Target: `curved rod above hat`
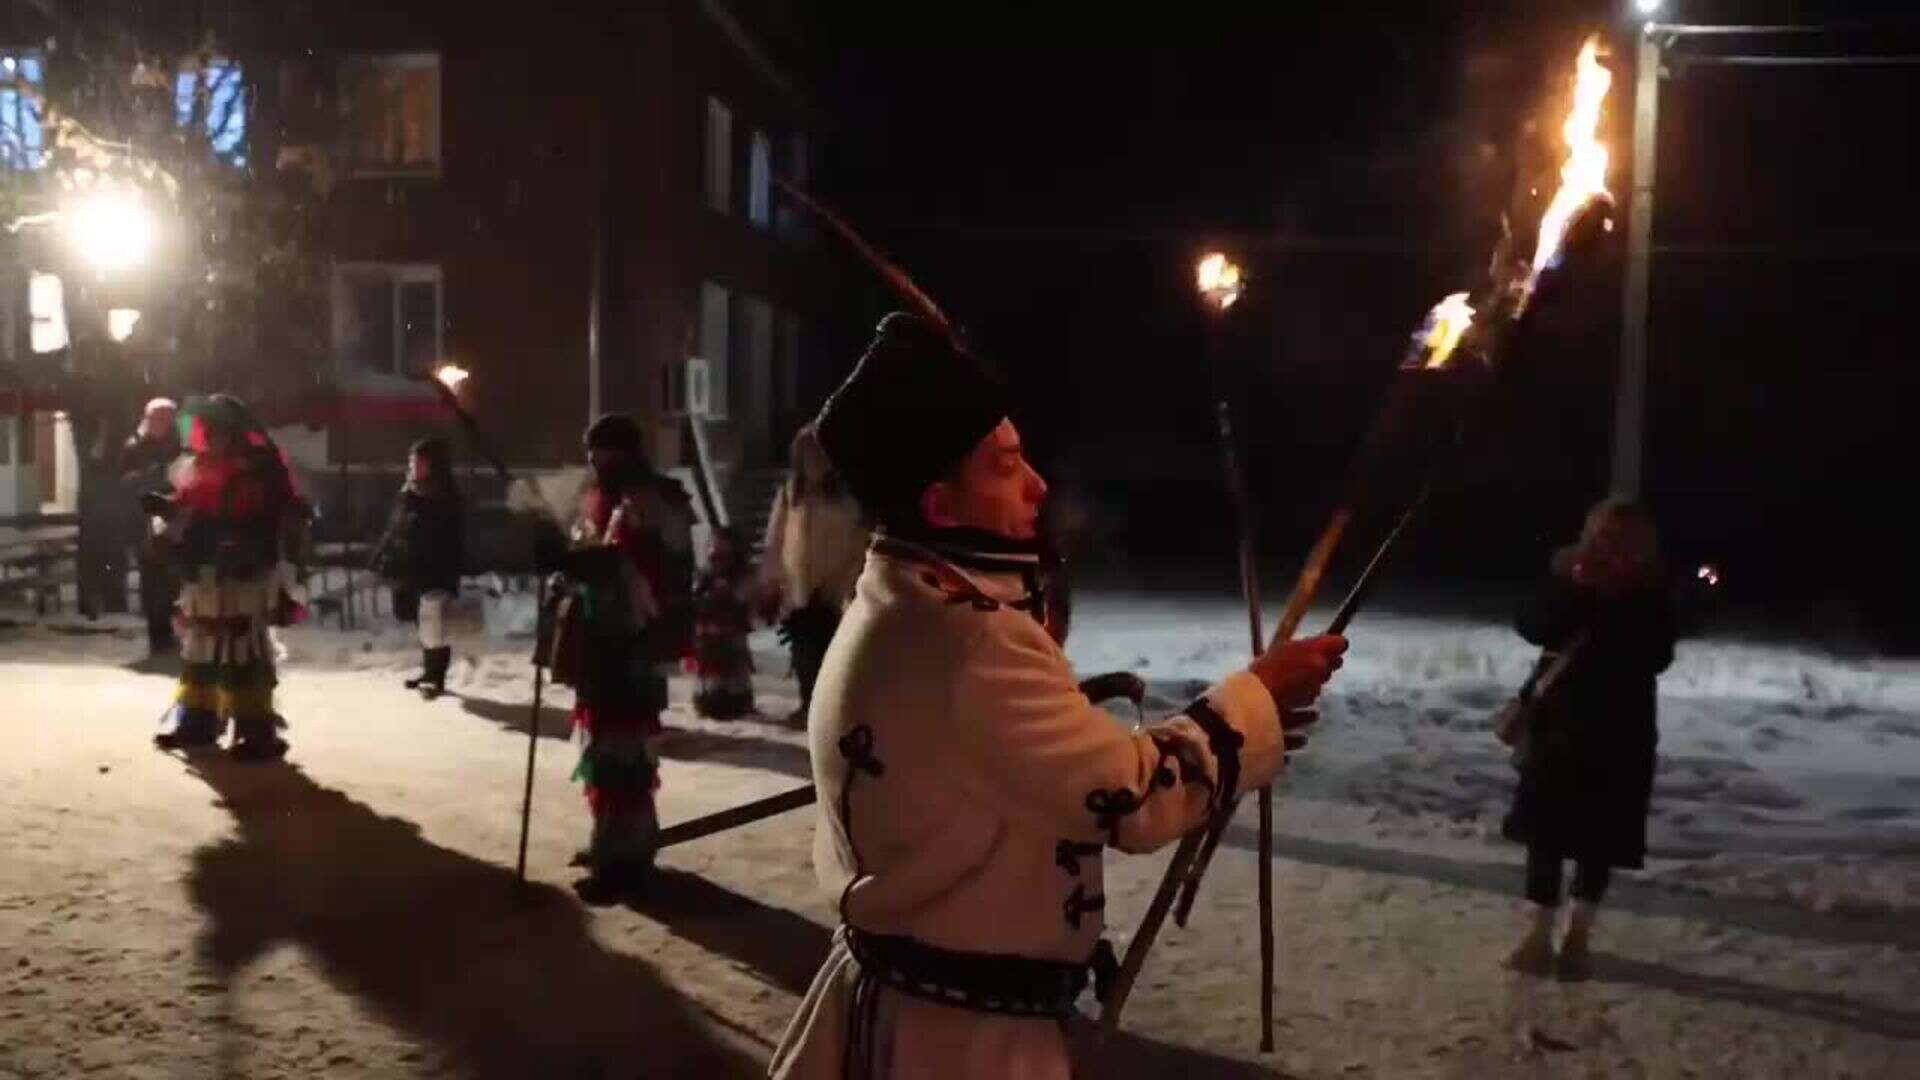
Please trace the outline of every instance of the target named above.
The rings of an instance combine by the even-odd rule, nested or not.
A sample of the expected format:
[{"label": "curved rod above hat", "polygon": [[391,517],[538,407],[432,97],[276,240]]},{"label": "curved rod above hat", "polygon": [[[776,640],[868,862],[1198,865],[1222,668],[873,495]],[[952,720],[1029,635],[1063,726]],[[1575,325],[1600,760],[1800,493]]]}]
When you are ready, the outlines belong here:
[{"label": "curved rod above hat", "polygon": [[953,323],[936,303],[900,268],[871,245],[844,219],[805,191],[784,178],[776,175],[772,179],[778,187],[824,222],[837,233],[891,285],[895,288],[916,312],[936,324],[957,346],[962,338]]}]

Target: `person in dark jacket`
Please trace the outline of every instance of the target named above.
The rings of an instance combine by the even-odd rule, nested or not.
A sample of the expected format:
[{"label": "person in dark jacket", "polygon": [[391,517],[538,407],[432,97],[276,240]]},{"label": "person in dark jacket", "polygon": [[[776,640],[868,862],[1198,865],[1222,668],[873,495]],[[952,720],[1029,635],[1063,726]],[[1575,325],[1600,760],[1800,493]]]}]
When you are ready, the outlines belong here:
[{"label": "person in dark jacket", "polygon": [[466,556],[464,504],[452,467],[450,446],[441,438],[429,438],[416,443],[410,452],[407,478],[399,494],[388,528],[375,552],[374,567],[391,585],[396,616],[404,621],[417,622],[422,649],[422,673],[404,684],[431,701],[443,693],[452,654],[446,627],[447,607],[457,594]]},{"label": "person in dark jacket", "polygon": [[[1517,628],[1526,639],[1551,653],[1571,651],[1563,672],[1535,701],[1519,784],[1503,832],[1527,848],[1526,895],[1532,906],[1530,929],[1505,964],[1514,971],[1578,981],[1590,975],[1589,932],[1614,868],[1639,868],[1643,863],[1657,747],[1656,678],[1673,660],[1675,636],[1671,594],[1666,585],[1656,530],[1646,510],[1636,503],[1610,498],[1590,510],[1579,543],[1554,555],[1551,574],[1521,611]],[[1571,914],[1557,957],[1552,942],[1565,862],[1574,862]]]},{"label": "person in dark jacket", "polygon": [[[125,501],[131,510],[149,493],[167,494],[172,490],[169,471],[184,451],[177,430],[177,404],[168,398],[155,398],[146,405],[139,427],[123,446],[117,463]],[[138,570],[140,602],[146,622],[150,653],[157,656],[173,654],[178,646],[173,621],[181,584],[173,569],[161,558],[142,516],[135,527],[133,540]]]}]

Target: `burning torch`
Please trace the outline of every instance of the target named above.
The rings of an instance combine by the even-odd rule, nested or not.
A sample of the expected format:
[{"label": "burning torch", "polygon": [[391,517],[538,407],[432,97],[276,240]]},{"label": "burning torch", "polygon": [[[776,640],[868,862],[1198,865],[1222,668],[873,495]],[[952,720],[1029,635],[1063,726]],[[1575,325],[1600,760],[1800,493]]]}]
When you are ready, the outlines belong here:
[{"label": "burning torch", "polygon": [[[1197,286],[1208,315],[1206,333],[1212,369],[1220,389],[1216,412],[1228,490],[1238,519],[1240,583],[1247,612],[1252,653],[1257,659],[1263,644],[1261,593],[1256,551],[1255,522],[1246,475],[1242,469],[1232,419],[1228,376],[1222,359],[1221,338],[1226,313],[1241,296],[1245,283],[1241,269],[1222,253],[1208,254],[1197,266]],[[1272,1051],[1274,948],[1271,860],[1261,859],[1258,876],[1261,981],[1262,1052]],[[1270,853],[1272,846],[1272,787],[1266,784],[1259,791],[1260,851]]]},{"label": "burning torch", "polygon": [[[453,364],[444,364],[430,374],[422,373],[414,376],[433,390],[439,400],[458,421],[475,450],[488,462],[507,490],[514,486],[515,478],[471,413],[460,401],[457,391],[470,379],[470,371]],[[544,665],[536,647],[533,695],[528,724],[529,739],[523,793],[522,815],[516,863],[516,882],[523,887],[530,830],[531,799],[538,741],[544,684]],[[557,526],[561,518],[546,501],[535,484],[524,484],[536,511],[544,515],[547,523]],[[536,573],[536,613],[542,618],[546,608],[547,579],[544,572]]]},{"label": "burning torch", "polygon": [[[1535,248],[1529,259],[1513,253],[1510,235],[1503,238],[1491,261],[1489,282],[1478,296],[1458,292],[1445,298],[1430,313],[1395,384],[1342,485],[1343,494],[1306,559],[1274,634],[1275,642],[1288,639],[1297,631],[1360,507],[1366,482],[1417,412],[1417,391],[1430,372],[1492,370],[1527,314],[1545,273],[1559,265],[1568,249],[1584,241],[1610,200],[1605,185],[1608,154],[1595,135],[1612,74],[1599,63],[1597,39],[1589,39],[1578,56],[1571,108],[1561,131],[1567,150],[1559,187],[1542,216]],[[1130,946],[1101,1016],[1102,1031],[1113,1029],[1157,932],[1179,893],[1179,920],[1184,923],[1210,859],[1237,807],[1225,806],[1202,834],[1183,839]],[[1406,504],[1392,529],[1376,548],[1327,632],[1340,634],[1356,614],[1389,555],[1429,496],[1435,477],[1445,472],[1447,455],[1427,469],[1418,493]],[[1468,417],[1467,404],[1480,402],[1487,379],[1475,377],[1450,403],[1452,447],[1458,448]],[[1271,859],[1270,847],[1263,843],[1262,863]]]}]

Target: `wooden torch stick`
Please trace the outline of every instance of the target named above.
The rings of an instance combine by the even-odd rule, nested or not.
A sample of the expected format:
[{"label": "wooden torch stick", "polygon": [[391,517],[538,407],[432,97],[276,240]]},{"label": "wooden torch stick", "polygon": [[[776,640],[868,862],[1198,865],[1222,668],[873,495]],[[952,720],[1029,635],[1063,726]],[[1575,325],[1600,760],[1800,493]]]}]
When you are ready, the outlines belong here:
[{"label": "wooden torch stick", "polygon": [[[1101,1039],[1117,1029],[1122,1011],[1159,931],[1171,909],[1177,892],[1189,877],[1208,834],[1199,830],[1184,836],[1171,859],[1147,911],[1133,936],[1098,1021]],[[1353,515],[1350,507],[1343,506],[1336,511],[1308,558],[1273,640],[1289,639],[1300,622]]]},{"label": "wooden torch stick", "polygon": [[[1243,598],[1247,608],[1251,654],[1257,659],[1263,645],[1261,599],[1253,519],[1249,488],[1237,455],[1229,403],[1224,399],[1217,404],[1218,427],[1229,488],[1239,517],[1239,557]],[[1261,972],[1261,1051],[1270,1053],[1273,1049],[1274,921],[1271,863],[1273,832],[1272,786],[1263,784],[1259,793],[1259,862],[1257,867]]]},{"label": "wooden torch stick", "polygon": [[[1334,512],[1307,558],[1272,639],[1274,643],[1290,640],[1296,632],[1324,580],[1325,574],[1352,520],[1352,505],[1343,505]],[[1199,884],[1237,808],[1237,802],[1223,810],[1205,830],[1201,848],[1190,864],[1182,868],[1178,906],[1175,910],[1175,923],[1184,927],[1191,912]]]}]

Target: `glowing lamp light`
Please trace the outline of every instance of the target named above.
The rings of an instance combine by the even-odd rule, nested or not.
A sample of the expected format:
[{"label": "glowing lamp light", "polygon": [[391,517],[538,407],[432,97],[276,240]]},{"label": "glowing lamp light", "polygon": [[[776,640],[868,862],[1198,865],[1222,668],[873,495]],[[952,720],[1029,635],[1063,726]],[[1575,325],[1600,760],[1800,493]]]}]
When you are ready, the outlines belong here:
[{"label": "glowing lamp light", "polygon": [[1202,259],[1197,268],[1197,282],[1199,290],[1207,301],[1223,311],[1232,306],[1240,297],[1244,289],[1244,278],[1240,268],[1223,254],[1215,252]]},{"label": "glowing lamp light", "polygon": [[470,378],[470,373],[465,369],[453,364],[445,364],[436,370],[434,377],[449,390],[457,392],[461,385]]},{"label": "glowing lamp light", "polygon": [[1721,575],[1717,568],[1709,563],[1698,568],[1696,575],[1699,580],[1710,587],[1719,586],[1721,579]]},{"label": "glowing lamp light", "polygon": [[116,308],[108,311],[108,329],[111,339],[116,342],[124,342],[131,336],[141,317],[140,311],[134,309]]},{"label": "glowing lamp light", "polygon": [[1635,0],[1634,6],[1637,13],[1644,18],[1650,18],[1657,14],[1663,6],[1663,0]]},{"label": "glowing lamp light", "polygon": [[64,217],[68,237],[80,255],[102,273],[125,269],[141,262],[151,246],[154,229],[153,220],[134,194],[127,192],[102,190],[81,195],[64,210]]}]

